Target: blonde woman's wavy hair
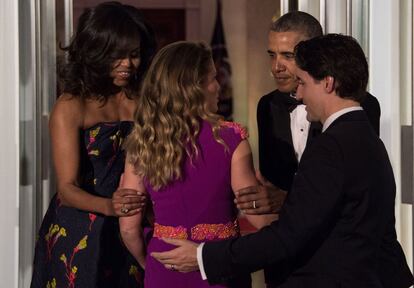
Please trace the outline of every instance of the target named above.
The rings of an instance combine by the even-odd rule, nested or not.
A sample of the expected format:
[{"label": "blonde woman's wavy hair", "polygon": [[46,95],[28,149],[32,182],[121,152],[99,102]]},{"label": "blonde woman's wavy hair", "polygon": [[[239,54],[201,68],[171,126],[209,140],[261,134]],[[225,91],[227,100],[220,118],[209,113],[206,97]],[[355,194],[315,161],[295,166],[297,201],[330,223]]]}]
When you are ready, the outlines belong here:
[{"label": "blonde woman's wavy hair", "polygon": [[200,119],[208,121],[213,126],[213,134],[217,142],[228,148],[218,134],[221,117],[209,111],[202,86],[207,77],[213,63],[211,50],[205,43],[197,42],[179,41],[166,46],[159,51],[154,58],[143,83],[135,114],[135,125],[125,144],[129,163],[132,163],[141,176],[147,180],[156,191],[165,186],[172,181],[182,179],[182,166],[185,155],[189,156],[191,161],[198,156],[198,150],[196,139],[200,131]]}]

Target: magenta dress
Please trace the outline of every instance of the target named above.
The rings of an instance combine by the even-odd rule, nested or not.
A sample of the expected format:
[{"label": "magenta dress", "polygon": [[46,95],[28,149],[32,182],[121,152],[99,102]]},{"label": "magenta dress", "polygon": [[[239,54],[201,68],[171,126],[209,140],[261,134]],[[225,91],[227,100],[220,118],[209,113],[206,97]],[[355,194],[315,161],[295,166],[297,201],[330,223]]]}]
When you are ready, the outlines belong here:
[{"label": "magenta dress", "polygon": [[186,239],[196,242],[216,241],[239,236],[239,228],[237,220],[238,213],[233,201],[234,195],[231,186],[231,160],[234,151],[241,141],[247,137],[247,133],[238,124],[231,122],[223,122],[219,134],[227,145],[228,149],[214,139],[211,126],[207,121],[202,121],[200,125],[200,131],[198,139],[199,151],[199,156],[190,163],[189,159],[185,159],[183,169],[183,180],[173,182],[159,191],[154,191],[147,183],[146,188],[152,200],[155,217],[154,235],[148,246],[148,255],[146,259],[146,270],[144,284],[145,288],[176,288],[229,287],[251,287],[250,275],[245,275],[239,279],[234,279],[224,285],[210,286],[207,281],[203,280],[199,271],[184,273],[175,272],[167,269],[153,258],[150,253],[170,250],[175,247],[158,239],[162,237],[169,238]]}]

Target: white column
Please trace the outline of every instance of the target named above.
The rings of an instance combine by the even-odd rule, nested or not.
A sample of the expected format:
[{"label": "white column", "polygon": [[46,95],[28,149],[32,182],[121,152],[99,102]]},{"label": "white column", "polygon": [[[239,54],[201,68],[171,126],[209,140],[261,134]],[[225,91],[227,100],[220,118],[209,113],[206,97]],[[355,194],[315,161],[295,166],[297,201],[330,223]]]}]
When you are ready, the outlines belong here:
[{"label": "white column", "polygon": [[[310,14],[320,21],[321,20],[320,13],[320,8],[321,4],[324,5],[320,0],[298,0],[298,10],[301,11],[306,12]],[[324,3],[325,0],[323,0]]]},{"label": "white column", "polygon": [[403,89],[400,89],[400,72],[401,66],[399,61],[401,48],[399,40],[400,34],[400,12],[399,1],[387,0],[376,0],[370,2],[370,51],[369,55],[370,73],[370,90],[379,100],[381,107],[381,137],[387,149],[393,168],[397,185],[396,208],[396,226],[398,237],[404,249],[407,260],[410,265],[412,264],[412,238],[404,232],[407,230],[411,232],[410,226],[412,222],[410,219],[406,219],[408,214],[407,209],[412,210],[406,205],[401,204],[401,159],[401,123],[400,96]]},{"label": "white column", "polygon": [[285,14],[289,12],[289,0],[280,0],[280,15],[281,15]]},{"label": "white column", "polygon": [[18,30],[18,1],[12,0],[1,0],[0,5],[0,86],[2,90],[0,100],[0,123],[2,123],[1,130],[0,153],[0,180],[1,186],[0,219],[1,234],[0,241],[0,272],[1,286],[4,287],[16,288],[18,284],[18,263],[19,251],[18,240],[19,219],[18,214],[19,192],[19,113],[19,87]]},{"label": "white column", "polygon": [[[401,125],[412,126],[412,109],[413,105],[412,101],[413,93],[413,59],[412,55],[413,47],[413,5],[412,1],[402,1],[400,8],[400,26],[399,30],[400,38],[400,88],[400,113]],[[413,260],[413,242],[412,205],[406,204],[401,204],[400,211],[400,232],[399,234],[401,243],[403,244],[406,254],[408,262],[412,270]],[[413,159],[405,159],[404,155],[402,155],[402,161],[413,161]],[[411,175],[411,179],[405,179],[403,180],[413,181],[414,175]]]},{"label": "white column", "polygon": [[347,30],[347,0],[326,0],[325,3],[325,27],[324,33],[339,33],[346,34]]}]

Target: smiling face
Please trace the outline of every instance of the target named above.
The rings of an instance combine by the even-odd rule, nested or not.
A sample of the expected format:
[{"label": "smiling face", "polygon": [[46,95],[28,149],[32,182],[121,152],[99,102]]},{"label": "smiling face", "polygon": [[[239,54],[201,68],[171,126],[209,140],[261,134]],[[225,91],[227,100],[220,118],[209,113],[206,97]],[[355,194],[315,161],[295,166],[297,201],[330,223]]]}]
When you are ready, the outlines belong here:
[{"label": "smiling face", "polygon": [[295,72],[297,79],[298,85],[296,93],[297,100],[302,100],[306,106],[307,116],[307,121],[324,122],[325,118],[324,111],[324,103],[327,98],[325,93],[327,89],[324,89],[325,81],[323,80],[316,80],[311,77],[309,73],[296,67]]},{"label": "smiling face", "polygon": [[128,57],[119,58],[113,62],[112,66],[112,70],[110,75],[113,80],[114,85],[121,87],[124,87],[128,85],[131,76],[135,74],[140,64],[140,51],[139,47],[127,53]]},{"label": "smiling face", "polygon": [[217,74],[213,61],[211,60],[209,64],[209,71],[205,78],[202,82],[201,86],[204,91],[205,100],[208,108],[210,112],[216,113],[218,109],[218,105],[219,95],[220,86],[216,78]]},{"label": "smiling face", "polygon": [[268,54],[270,58],[271,68],[272,74],[276,81],[277,87],[280,91],[288,93],[296,91],[297,84],[294,72],[295,68],[294,49],[297,44],[306,38],[301,33],[296,31],[280,32],[270,31],[268,35]]}]

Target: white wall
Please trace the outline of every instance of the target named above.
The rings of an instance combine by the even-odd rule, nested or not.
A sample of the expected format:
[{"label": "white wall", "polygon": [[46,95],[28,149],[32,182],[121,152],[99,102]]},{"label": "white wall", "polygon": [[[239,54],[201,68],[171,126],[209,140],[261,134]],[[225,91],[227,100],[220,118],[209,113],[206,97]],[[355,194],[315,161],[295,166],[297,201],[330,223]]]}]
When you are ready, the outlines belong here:
[{"label": "white wall", "polygon": [[382,114],[381,117],[381,137],[387,149],[393,168],[396,180],[397,187],[396,206],[396,228],[398,236],[406,255],[408,263],[412,266],[413,261],[412,256],[412,232],[411,205],[401,204],[401,119],[400,102],[401,98],[400,77],[400,28],[399,24],[400,16],[400,7],[398,1],[388,0],[376,0],[370,2],[370,74],[370,90],[378,99],[381,105]]},{"label": "white wall", "polygon": [[[400,55],[399,59],[400,69],[399,79],[400,89],[400,115],[401,125],[413,125],[412,121],[412,117],[413,77],[413,73],[412,69],[413,65],[413,47],[412,43],[413,35],[413,1],[401,1],[400,12],[399,18],[400,22],[399,32],[400,38]],[[403,246],[409,264],[412,270],[413,268],[413,238],[412,205],[408,204],[401,204],[399,212],[399,239]],[[412,159],[405,159],[406,155],[401,155],[401,161],[412,161]]]},{"label": "white wall", "polygon": [[0,180],[1,186],[0,219],[1,234],[0,241],[0,255],[1,263],[0,272],[1,286],[11,288],[17,287],[18,272],[18,208],[19,154],[18,139],[19,135],[18,126],[19,121],[18,114],[19,86],[18,77],[19,71],[18,54],[18,1],[12,0],[2,0],[0,3],[0,41],[1,45],[0,62],[0,87],[2,87],[0,102],[0,116],[1,130],[0,153]]}]

